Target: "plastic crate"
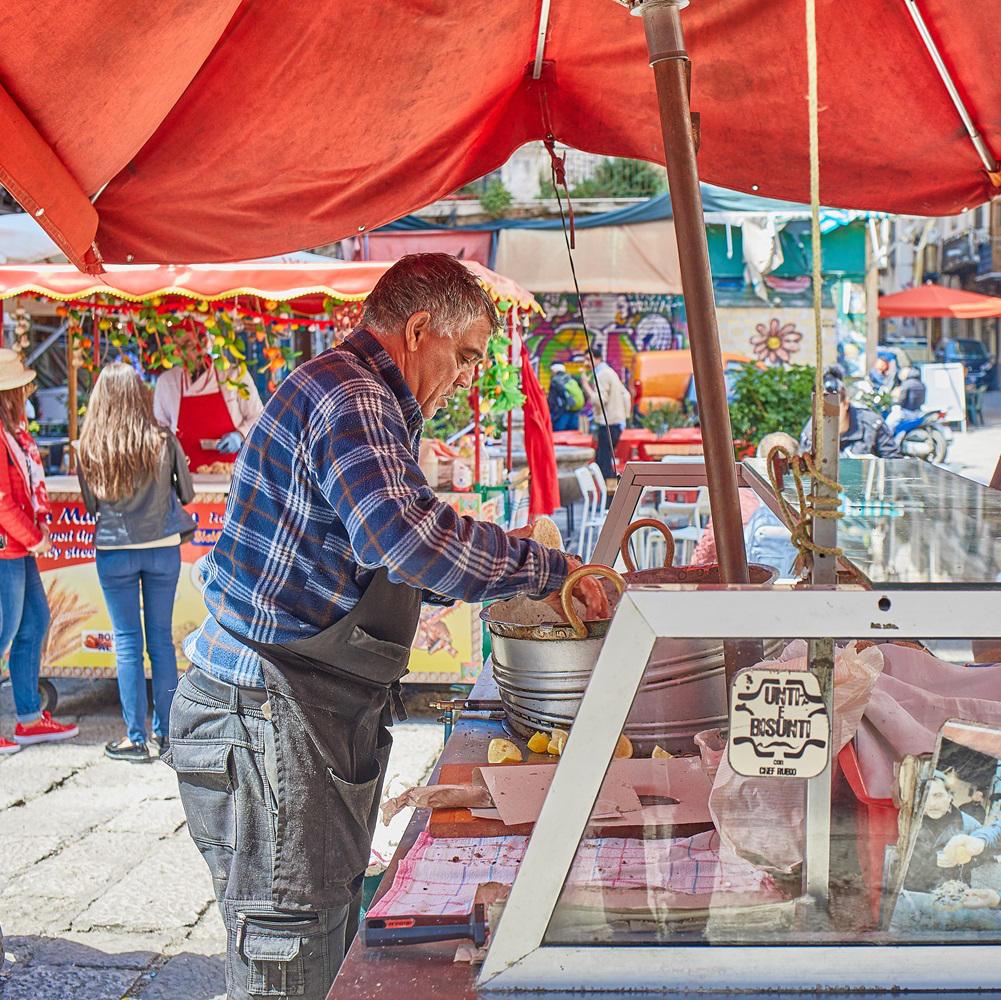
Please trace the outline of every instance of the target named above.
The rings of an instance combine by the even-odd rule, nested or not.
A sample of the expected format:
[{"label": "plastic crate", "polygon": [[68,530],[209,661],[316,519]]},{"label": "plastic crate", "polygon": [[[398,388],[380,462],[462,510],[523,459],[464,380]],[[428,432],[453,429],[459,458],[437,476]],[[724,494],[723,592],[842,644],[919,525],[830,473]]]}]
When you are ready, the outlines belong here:
[{"label": "plastic crate", "polygon": [[869,891],[873,919],[878,921],[880,915],[885,848],[896,843],[898,838],[898,810],[891,799],[873,797],[869,795],[860,769],[854,742],[850,741],[838,754],[838,766],[857,802],[855,816],[856,842],[860,869]]}]

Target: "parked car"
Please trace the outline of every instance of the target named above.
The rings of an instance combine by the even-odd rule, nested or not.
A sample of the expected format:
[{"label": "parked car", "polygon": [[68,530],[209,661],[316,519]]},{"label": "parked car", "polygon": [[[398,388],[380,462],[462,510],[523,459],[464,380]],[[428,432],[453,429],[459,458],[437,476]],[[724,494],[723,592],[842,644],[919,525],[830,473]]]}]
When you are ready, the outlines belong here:
[{"label": "parked car", "polygon": [[[633,358],[631,391],[633,395],[634,414],[644,414],[650,410],[681,403],[686,398],[693,373],[691,354],[688,349],[639,352]],[[732,363],[745,363],[752,359],[738,353],[724,352],[722,358],[725,370],[729,369]]]},{"label": "parked car", "polygon": [[991,386],[994,365],[996,360],[994,356],[989,354],[984,344],[976,339],[947,339],[940,342],[935,350],[935,361],[950,363],[962,363],[966,371],[965,380],[967,386],[976,389],[987,389]]}]

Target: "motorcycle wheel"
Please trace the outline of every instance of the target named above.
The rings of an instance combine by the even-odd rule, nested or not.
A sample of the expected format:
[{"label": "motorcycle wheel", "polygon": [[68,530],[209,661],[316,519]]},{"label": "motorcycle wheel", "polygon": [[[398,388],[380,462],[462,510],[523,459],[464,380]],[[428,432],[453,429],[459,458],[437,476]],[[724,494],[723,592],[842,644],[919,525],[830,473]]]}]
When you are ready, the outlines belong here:
[{"label": "motorcycle wheel", "polygon": [[905,457],[921,459],[927,461],[935,461],[936,444],[932,436],[934,432],[928,427],[919,427],[905,433],[900,441],[900,450]]},{"label": "motorcycle wheel", "polygon": [[928,429],[929,436],[934,446],[934,450],[932,455],[929,460],[936,464],[943,464],[946,460],[949,447],[949,442],[945,435],[938,429],[933,427]]}]

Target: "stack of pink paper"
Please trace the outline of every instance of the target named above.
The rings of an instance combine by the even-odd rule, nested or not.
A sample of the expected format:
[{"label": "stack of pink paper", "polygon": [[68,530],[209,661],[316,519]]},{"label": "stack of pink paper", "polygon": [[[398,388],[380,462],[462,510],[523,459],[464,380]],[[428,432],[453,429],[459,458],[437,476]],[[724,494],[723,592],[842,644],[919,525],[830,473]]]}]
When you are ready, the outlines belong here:
[{"label": "stack of pink paper", "polygon": [[[769,902],[777,897],[771,876],[736,857],[721,858],[719,837],[714,831],[687,838],[644,840],[629,838],[598,838],[582,842],[569,876],[569,886],[602,890],[632,890],[663,891],[721,903],[721,897],[746,904],[752,901]],[[391,889],[368,911],[367,917],[387,917],[405,915],[459,915],[471,912],[477,888],[484,883],[512,884],[528,843],[525,837],[434,839],[425,830],[399,866]]]}]

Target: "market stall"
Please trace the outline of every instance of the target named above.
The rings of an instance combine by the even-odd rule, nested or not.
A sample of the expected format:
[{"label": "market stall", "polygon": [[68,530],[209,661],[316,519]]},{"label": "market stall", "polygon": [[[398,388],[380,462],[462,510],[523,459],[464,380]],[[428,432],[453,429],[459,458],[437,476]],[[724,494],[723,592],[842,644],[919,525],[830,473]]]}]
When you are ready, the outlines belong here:
[{"label": "market stall", "polygon": [[[43,74],[27,56],[7,73],[24,107],[43,109],[35,122],[9,98],[13,137],[2,164],[19,197],[80,267],[99,272],[105,260],[141,261],[266,252],[363,232],[488,172],[526,140],[558,140],[599,153],[667,160],[713,512],[723,582],[738,586],[748,580],[698,184],[697,148],[708,179],[761,193],[810,200],[814,223],[814,304],[821,359],[820,197],[829,203],[924,214],[953,211],[993,198],[1001,184],[996,145],[998,79],[983,41],[995,23],[991,6],[910,1],[860,10],[806,0],[805,60],[801,2],[695,4],[686,15],[694,72],[679,14],[688,0],[623,0],[641,23],[610,2],[525,3],[497,12],[496,5],[471,2],[458,17],[447,7],[417,19],[383,6],[294,13],[265,5],[201,19],[152,14],[126,36],[117,61],[80,61],[78,74]],[[806,844],[797,830],[803,881],[762,880],[744,866],[724,869],[719,846],[688,840],[679,859],[663,841],[666,822],[653,823],[657,836],[603,838],[638,841],[638,858],[614,843],[609,866],[593,853],[577,858],[586,875],[560,899],[588,824],[683,804],[686,785],[656,784],[644,804],[634,783],[614,782],[603,802],[598,791],[657,640],[712,641],[714,662],[722,655],[725,701],[739,662],[715,646],[730,639],[807,639],[809,670],[756,685],[751,693],[781,692],[770,704],[823,706],[816,719],[839,725],[834,638],[919,637],[922,626],[946,638],[972,637],[989,628],[992,593],[978,589],[944,626],[933,596],[823,590],[837,583],[837,442],[818,434],[812,493],[801,493],[797,538],[813,568],[810,591],[684,591],[637,582],[627,590],[610,627],[503,913],[490,916],[491,949],[478,978],[484,989],[576,987],[721,990],[778,989],[997,987],[994,938],[951,938],[938,927],[932,945],[873,936],[846,938],[832,908],[830,731],[806,771],[785,759],[743,798],[773,821],[772,795],[790,799],[808,821]],[[342,75],[340,98],[318,122],[316,65],[337,49],[379,72]],[[274,115],[273,64],[245,58],[285,37],[323,56],[291,65]],[[98,110],[137,63],[150,67],[149,100]],[[7,21],[20,40],[55,35],[32,5],[21,4]],[[395,959],[372,955],[352,992],[381,991]],[[460,914],[477,944],[495,893]],[[381,931],[428,933],[414,914],[386,916]],[[679,906],[675,868],[702,889],[696,905]],[[13,54],[39,51],[73,68],[58,45],[10,45]],[[836,425],[818,379],[815,428]],[[247,144],[247,98],[258,101],[256,142]],[[433,992],[431,977],[414,972],[398,988]],[[196,162],[207,181],[195,190],[181,161]],[[793,963],[786,948],[750,948],[761,939],[802,947]],[[92,26],[82,17],[64,36],[67,48]],[[400,93],[409,100],[404,142],[398,119]],[[759,729],[787,732],[773,710]],[[814,728],[801,714],[791,720],[797,736]],[[596,876],[605,867],[624,880],[611,885]],[[176,205],[185,206],[204,223],[194,228]],[[324,165],[304,179],[301,164],[316,160]],[[343,134],[366,134],[366,143],[344,144]],[[964,518],[982,532],[982,510]],[[942,895],[947,909],[957,898],[954,885]],[[482,59],[485,37],[498,59]],[[447,44],[449,59],[426,59]],[[700,862],[711,876],[699,886]],[[109,14],[106,31],[121,31]]]},{"label": "market stall", "polygon": [[[855,583],[838,593],[779,584],[755,592],[659,585],[629,589],[605,638],[586,654],[594,667],[558,764],[524,737],[534,728],[544,731],[568,685],[544,687],[522,661],[522,679],[534,683],[534,703],[510,684],[510,648],[500,647],[472,693],[472,709],[503,708],[508,722],[460,718],[429,785],[465,785],[472,796],[488,788],[493,799],[416,812],[365,921],[369,946],[356,942],[330,996],[365,998],[419,977],[428,996],[473,997],[496,976],[498,988],[534,987],[555,996],[581,989],[649,988],[668,974],[675,988],[698,989],[708,975],[723,989],[802,989],[821,976],[840,977],[847,987],[872,988],[886,977],[901,986],[960,988],[992,981],[983,965],[964,975],[945,959],[945,940],[970,946],[998,943],[1001,916],[964,900],[994,901],[1001,884],[993,846],[978,866],[932,862],[932,885],[918,832],[923,824],[929,767],[962,747],[987,768],[978,829],[1001,819],[1001,664],[973,663],[969,639],[997,629],[974,609],[1001,596],[1001,494],[919,461],[845,462],[841,568]],[[804,767],[789,736],[779,751],[764,738],[749,742],[761,753],[748,771],[719,738],[741,715],[728,717],[722,674],[723,643],[741,636],[765,639],[770,680],[804,677],[806,645],[832,633],[843,638],[836,654],[835,711],[825,744],[841,772],[827,801],[830,827],[806,805],[817,763]],[[613,565],[625,528],[641,520],[653,490],[705,485],[703,465],[632,463],[626,468],[593,560]],[[524,763],[505,763],[506,784],[485,777],[491,740],[514,740]],[[764,462],[743,463],[739,483],[782,510]],[[764,719],[805,717],[787,691],[779,713],[748,701]],[[980,726],[939,729],[960,707],[979,716]],[[568,670],[568,642],[553,636],[553,670]],[[545,799],[528,794],[539,770],[555,772]],[[487,954],[477,948],[485,929],[509,931]],[[521,808],[516,825],[498,825],[513,795]],[[796,948],[801,959],[772,962],[778,942]],[[641,798],[631,807],[622,788],[624,773]],[[721,648],[714,666],[703,648],[714,636]],[[508,769],[527,775],[522,786]]]},{"label": "market stall", "polygon": [[[316,257],[308,262],[172,267],[115,267],[97,280],[68,265],[0,266],[0,305],[24,315],[26,349],[32,308],[55,309],[67,335],[67,369],[70,378],[67,439],[77,438],[77,409],[94,374],[109,356],[130,356],[147,371],[160,372],[185,365],[208,337],[223,381],[241,369],[260,379],[264,396],[302,358],[339,342],[359,320],[363,300],[390,262],[347,263]],[[72,676],[114,676],[115,661],[112,630],[94,566],[93,521],[83,504],[75,475],[59,475],[47,479],[52,505],[52,551],[38,559],[52,610],[52,623],[43,653],[43,690],[50,710],[58,693],[49,678]],[[502,450],[487,460],[481,444],[482,422],[491,406],[479,404],[479,387],[474,391],[472,408],[487,411],[476,420],[469,448],[464,453],[441,446],[443,459],[426,468],[442,498],[460,512],[513,527],[528,517],[530,480],[527,468],[512,469]],[[482,664],[482,631],[475,605],[424,608],[407,680],[420,683],[454,683],[474,680]],[[206,614],[198,584],[198,560],[211,549],[221,528],[229,487],[227,466],[212,464],[192,468],[197,498],[189,508],[199,524],[194,537],[182,547],[183,568],[175,603],[174,639],[182,669],[186,664],[181,643]],[[513,343],[525,314],[539,309],[532,295],[507,279],[472,261],[469,265],[495,298]],[[494,404],[502,392],[520,403],[520,371],[499,362],[481,382]],[[506,425],[510,415],[497,406],[494,419]],[[509,351],[503,338],[495,350],[506,358]],[[455,477],[452,464],[463,464],[467,472]]]}]

